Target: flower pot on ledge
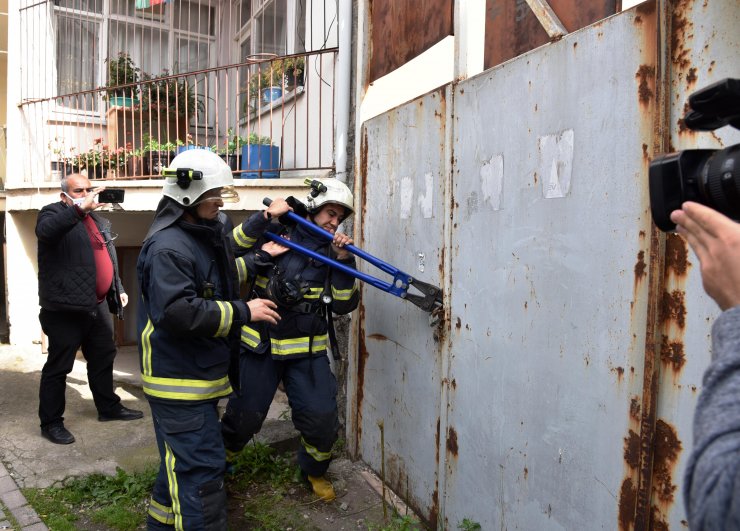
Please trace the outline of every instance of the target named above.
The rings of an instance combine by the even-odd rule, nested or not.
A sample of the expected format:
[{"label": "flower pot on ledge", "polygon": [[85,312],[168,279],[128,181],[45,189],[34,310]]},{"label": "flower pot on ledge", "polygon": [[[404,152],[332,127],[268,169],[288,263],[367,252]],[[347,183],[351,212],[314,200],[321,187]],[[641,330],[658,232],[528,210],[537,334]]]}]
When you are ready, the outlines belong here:
[{"label": "flower pot on ledge", "polygon": [[248,179],[253,179],[262,178],[266,179],[279,178],[280,152],[280,148],[277,146],[261,144],[250,144],[242,146],[241,161],[241,169],[251,171],[242,172],[239,178]]}]

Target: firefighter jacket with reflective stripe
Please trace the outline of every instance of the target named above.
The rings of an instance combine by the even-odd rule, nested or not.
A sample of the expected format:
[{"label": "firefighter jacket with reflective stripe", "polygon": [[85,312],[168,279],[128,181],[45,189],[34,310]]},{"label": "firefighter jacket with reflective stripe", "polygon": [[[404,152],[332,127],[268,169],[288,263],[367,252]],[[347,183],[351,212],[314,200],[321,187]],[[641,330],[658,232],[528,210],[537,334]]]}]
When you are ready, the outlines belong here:
[{"label": "firefighter jacket with reflective stripe", "polygon": [[[354,310],[359,302],[359,294],[355,278],[329,266],[291,250],[273,259],[259,248],[267,241],[263,235],[267,231],[282,235],[293,242],[322,255],[331,256],[331,243],[299,225],[288,228],[265,219],[262,213],[258,212],[232,230],[233,245],[237,260],[240,280],[251,286],[254,294],[259,297],[269,298],[268,285],[273,276],[277,275],[302,286],[305,291],[299,303],[290,307],[282,306],[278,308],[281,318],[277,325],[262,323],[247,324],[242,327],[241,334],[242,347],[260,353],[270,350],[273,358],[280,360],[326,354],[328,342],[326,311],[331,311],[336,314],[347,314]],[[329,276],[328,293],[332,300],[327,309],[321,299],[327,285],[327,276]],[[350,267],[355,268],[355,260],[353,256],[341,262]]]},{"label": "firefighter jacket with reflective stripe", "polygon": [[242,325],[250,321],[250,312],[245,302],[238,299],[237,276],[233,254],[221,223],[205,224],[191,224],[181,220],[153,234],[143,245],[137,264],[137,272],[141,293],[137,315],[140,361],[144,391],[150,400],[171,401],[175,400],[194,401],[212,400],[228,396],[231,390],[228,374],[230,361],[238,359],[239,333]]}]

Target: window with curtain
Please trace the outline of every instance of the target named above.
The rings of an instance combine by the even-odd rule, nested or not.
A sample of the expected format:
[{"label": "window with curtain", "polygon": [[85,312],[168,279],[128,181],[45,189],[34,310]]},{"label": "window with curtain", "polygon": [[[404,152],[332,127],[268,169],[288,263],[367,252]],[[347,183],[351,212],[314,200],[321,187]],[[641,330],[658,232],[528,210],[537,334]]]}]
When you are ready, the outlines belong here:
[{"label": "window with curtain", "polygon": [[[115,57],[122,52],[128,54],[141,71],[156,76],[165,73],[185,73],[215,66],[214,46],[215,40],[216,14],[215,0],[192,2],[181,0],[166,2],[151,0],[54,0],[56,40],[56,88],[59,95],[73,94],[106,85],[107,79],[106,57]],[[83,96],[58,98],[58,104],[73,110],[97,111],[100,106],[100,95],[93,93]],[[205,79],[198,79],[201,91],[205,90]]]}]

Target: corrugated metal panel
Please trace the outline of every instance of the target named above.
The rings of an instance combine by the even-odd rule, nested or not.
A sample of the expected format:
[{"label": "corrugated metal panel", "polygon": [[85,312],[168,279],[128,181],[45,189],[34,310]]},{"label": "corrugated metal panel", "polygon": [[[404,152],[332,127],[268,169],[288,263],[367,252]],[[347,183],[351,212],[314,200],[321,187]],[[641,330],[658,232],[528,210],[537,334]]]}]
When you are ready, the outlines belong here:
[{"label": "corrugated metal panel", "polygon": [[740,141],[740,133],[729,128],[706,134],[687,132],[680,122],[689,93],[723,77],[736,76],[739,10],[726,4],[681,2],[645,3],[455,86],[454,96],[438,91],[366,122],[361,172],[364,178],[363,245],[416,274],[422,253],[428,281],[446,286],[449,331],[430,329],[418,309],[369,288],[363,292],[356,430],[358,455],[381,470],[380,424],[386,437],[385,463],[391,485],[439,529],[455,529],[464,517],[480,523],[483,529],[676,529],[686,524],[680,496],[683,471],[691,446],[691,423],[703,372],[709,360],[709,328],[718,311],[702,290],[695,259],[680,237],[656,233],[650,221],[647,177],[649,160],[662,145],[675,149],[726,146]]},{"label": "corrugated metal panel", "polygon": [[[458,432],[458,456],[449,456],[445,511],[449,526],[469,514],[485,528],[550,529],[616,529],[620,489],[625,477],[637,477],[625,458],[625,441],[640,433],[634,408],[640,405],[648,287],[643,275],[650,227],[645,161],[640,146],[652,144],[651,101],[641,101],[639,70],[655,61],[654,48],[643,48],[645,32],[652,37],[655,22],[630,12],[570,35],[554,44],[459,85],[455,98],[454,151],[461,178],[453,180],[454,195],[452,276],[457,287],[462,278],[468,289],[452,290],[453,357],[450,378],[458,384],[450,397],[450,429]],[[482,508],[478,502],[482,493],[496,502]]]},{"label": "corrugated metal panel", "polygon": [[[549,42],[548,34],[537,19],[525,0],[486,0],[486,16],[484,66],[489,68]],[[573,32],[616,12],[616,0],[593,0],[586,2],[575,0],[549,0],[547,2],[568,31]]]},{"label": "corrugated metal panel", "polygon": [[[666,261],[662,319],[660,331],[662,336],[661,363],[656,416],[663,429],[663,437],[656,437],[651,510],[653,529],[683,529],[686,519],[682,495],[683,476],[692,447],[692,428],[693,412],[701,389],[702,375],[710,360],[708,339],[711,325],[720,311],[702,289],[698,260],[683,239],[672,235],[666,242]],[[674,150],[697,148],[721,148],[740,142],[740,132],[726,126],[711,133],[692,132],[686,129],[681,120],[686,110],[686,103],[691,93],[725,77],[738,77],[740,46],[737,36],[740,23],[740,7],[734,2],[694,2],[683,0],[670,3],[669,12],[671,70],[666,85],[669,94],[670,112],[668,120],[670,134],[669,147]]]},{"label": "corrugated metal panel", "polygon": [[[360,345],[357,376],[357,434],[363,459],[380,472],[384,457],[385,478],[391,487],[431,521],[436,521],[437,505],[437,470],[439,463],[440,423],[444,362],[441,344],[434,339],[437,329],[429,326],[428,315],[412,304],[365,285],[362,294]],[[365,216],[373,221],[363,225],[363,247],[373,254],[386,259],[405,272],[431,284],[442,285],[444,254],[441,245],[449,209],[445,200],[446,160],[445,156],[447,97],[444,89],[429,94],[404,107],[368,122],[365,131],[366,142],[364,159],[367,187],[364,191]],[[384,430],[385,452],[380,451],[381,429]],[[365,272],[383,277],[377,269],[371,268]]]},{"label": "corrugated metal panel", "polygon": [[453,34],[453,0],[370,0],[371,35],[372,51],[369,69],[369,81],[373,81],[398,68],[423,52],[447,36]]}]

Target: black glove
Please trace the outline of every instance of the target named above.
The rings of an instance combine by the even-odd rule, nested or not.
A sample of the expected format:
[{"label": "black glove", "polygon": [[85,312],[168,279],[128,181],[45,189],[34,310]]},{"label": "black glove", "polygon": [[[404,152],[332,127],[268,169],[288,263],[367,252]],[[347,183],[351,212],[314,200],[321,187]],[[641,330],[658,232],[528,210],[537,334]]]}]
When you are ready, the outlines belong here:
[{"label": "black glove", "polygon": [[[303,218],[307,217],[309,213],[308,209],[305,204],[298,200],[292,196],[286,197],[286,201],[291,208],[292,208],[294,213]],[[286,226],[293,226],[296,224],[286,213],[278,218],[280,223]]]}]

